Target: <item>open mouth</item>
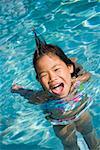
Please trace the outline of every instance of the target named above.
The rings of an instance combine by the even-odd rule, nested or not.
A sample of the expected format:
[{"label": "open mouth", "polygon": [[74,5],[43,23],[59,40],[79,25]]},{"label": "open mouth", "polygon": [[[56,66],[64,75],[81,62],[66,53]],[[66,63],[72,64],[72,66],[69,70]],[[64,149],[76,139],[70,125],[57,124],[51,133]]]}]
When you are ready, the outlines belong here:
[{"label": "open mouth", "polygon": [[63,83],[59,83],[61,84],[58,84],[51,89],[52,93],[59,95],[60,95],[64,88],[64,84]]}]

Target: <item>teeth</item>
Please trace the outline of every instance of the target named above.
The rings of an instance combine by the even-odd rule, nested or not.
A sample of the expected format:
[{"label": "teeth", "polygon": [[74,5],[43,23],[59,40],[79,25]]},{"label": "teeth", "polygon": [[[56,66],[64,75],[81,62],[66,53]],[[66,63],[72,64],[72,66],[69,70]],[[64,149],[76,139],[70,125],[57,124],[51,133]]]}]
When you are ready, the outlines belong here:
[{"label": "teeth", "polygon": [[60,85],[56,86],[52,88],[54,89],[60,86]]},{"label": "teeth", "polygon": [[58,86],[63,86],[62,82],[61,84],[60,84],[56,86],[52,88],[54,89],[60,87]]}]

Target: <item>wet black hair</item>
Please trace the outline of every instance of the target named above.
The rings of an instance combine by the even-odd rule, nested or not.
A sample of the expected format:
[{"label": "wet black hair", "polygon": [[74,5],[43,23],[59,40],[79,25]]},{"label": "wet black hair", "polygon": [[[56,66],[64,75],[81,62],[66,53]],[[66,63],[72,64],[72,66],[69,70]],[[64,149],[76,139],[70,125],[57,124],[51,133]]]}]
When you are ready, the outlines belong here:
[{"label": "wet black hair", "polygon": [[74,66],[73,67],[73,73],[71,75],[73,78],[74,76],[77,77],[77,72],[75,66],[75,65],[65,54],[61,48],[55,45],[51,44],[47,44],[45,40],[44,39],[40,37],[40,38],[38,37],[35,31],[34,32],[36,45],[36,49],[33,56],[33,65],[36,72],[36,77],[38,80],[37,66],[36,68],[37,63],[37,59],[38,61],[42,56],[47,55],[51,55],[49,54],[54,55],[55,55],[59,57],[67,66],[70,65]]}]

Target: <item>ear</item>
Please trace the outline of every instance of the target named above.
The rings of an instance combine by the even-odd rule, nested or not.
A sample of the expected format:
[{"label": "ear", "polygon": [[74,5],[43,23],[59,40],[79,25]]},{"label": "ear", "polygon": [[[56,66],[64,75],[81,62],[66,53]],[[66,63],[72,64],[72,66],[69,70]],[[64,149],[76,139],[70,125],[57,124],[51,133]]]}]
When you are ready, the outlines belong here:
[{"label": "ear", "polygon": [[68,69],[70,73],[73,73],[74,69],[73,70],[73,65],[68,65]]}]

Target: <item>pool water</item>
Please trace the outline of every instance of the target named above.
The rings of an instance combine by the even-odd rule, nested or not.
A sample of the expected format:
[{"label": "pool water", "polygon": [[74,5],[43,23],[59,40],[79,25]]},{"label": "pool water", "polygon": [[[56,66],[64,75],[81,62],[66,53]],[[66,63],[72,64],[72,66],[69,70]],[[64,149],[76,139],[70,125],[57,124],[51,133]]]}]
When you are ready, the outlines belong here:
[{"label": "pool water", "polygon": [[[35,73],[32,64],[32,56],[35,48],[35,44],[32,30],[33,26],[39,32],[40,32],[48,43],[52,43],[60,46],[69,57],[77,57],[79,63],[83,65],[83,67],[93,75],[91,81],[92,81],[89,87],[89,91],[94,102],[90,109],[91,114],[93,117],[93,123],[97,133],[97,136],[100,137],[100,125],[99,127],[100,119],[99,115],[100,113],[100,106],[99,102],[100,98],[100,87],[99,89],[100,81],[100,49],[99,51],[100,43],[99,39],[100,35],[100,0],[33,0],[35,1],[29,0],[1,0],[0,3],[0,69],[0,123],[0,132],[1,136],[0,141],[2,150],[28,150],[63,150],[60,140],[56,137],[51,124],[47,122],[41,110],[39,105],[35,105],[28,103],[28,100],[21,96],[15,93],[11,93],[11,86],[15,83],[19,84],[28,89],[39,90],[41,87],[35,78]],[[82,150],[87,150],[87,148],[82,148]],[[79,135],[79,143],[81,138]]]}]

